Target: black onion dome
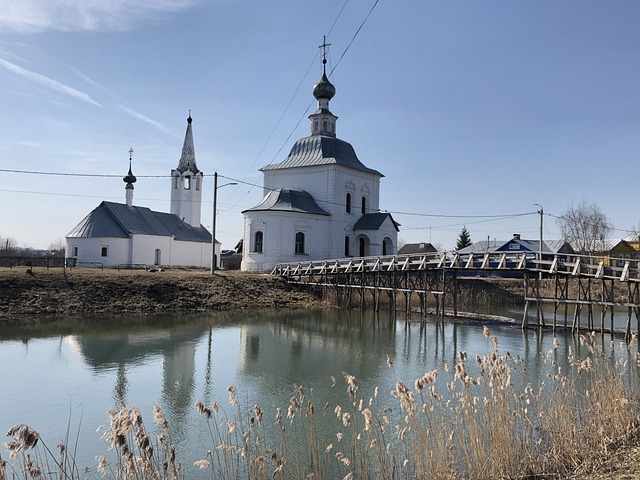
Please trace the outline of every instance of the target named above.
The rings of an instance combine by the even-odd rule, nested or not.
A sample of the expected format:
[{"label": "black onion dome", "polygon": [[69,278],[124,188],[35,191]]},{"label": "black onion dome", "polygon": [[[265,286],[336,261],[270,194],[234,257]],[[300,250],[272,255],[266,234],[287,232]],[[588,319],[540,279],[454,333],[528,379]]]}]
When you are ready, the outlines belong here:
[{"label": "black onion dome", "polygon": [[135,183],[137,181],[136,177],[132,174],[131,166],[130,164],[129,169],[127,176],[123,177],[123,181],[129,184]]},{"label": "black onion dome", "polygon": [[336,92],[334,85],[329,81],[324,71],[322,77],[318,83],[314,85],[313,90],[313,94],[316,99],[325,98],[331,100],[334,96]]}]

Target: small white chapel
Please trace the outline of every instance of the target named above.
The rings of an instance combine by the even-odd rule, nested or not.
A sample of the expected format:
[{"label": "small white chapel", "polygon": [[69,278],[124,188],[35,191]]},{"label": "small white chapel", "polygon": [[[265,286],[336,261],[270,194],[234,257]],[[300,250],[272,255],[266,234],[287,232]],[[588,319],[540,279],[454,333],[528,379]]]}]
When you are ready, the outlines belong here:
[{"label": "small white chapel", "polygon": [[[123,179],[125,183],[125,204],[104,201],[88,214],[66,237],[66,254],[79,266],[101,266],[108,267],[137,265],[211,267],[212,235],[201,223],[203,172],[199,170],[196,163],[192,127],[192,118],[189,114],[184,142],[180,159],[176,168],[171,171],[170,213],[154,211],[148,208],[133,205],[134,184],[137,180],[130,169],[133,150],[129,150],[129,172]],[[216,259],[220,258],[221,243],[215,241]]]},{"label": "small white chapel", "polygon": [[396,254],[399,226],[389,213],[381,213],[379,207],[379,193],[381,173],[364,165],[358,158],[353,147],[336,136],[337,117],[329,109],[329,103],[337,91],[326,75],[326,43],[324,46],[322,78],[313,88],[313,94],[317,102],[317,109],[310,117],[310,135],[300,139],[294,144],[289,154],[283,161],[263,167],[263,200],[254,207],[243,211],[244,218],[242,271],[270,271],[279,263],[303,262],[313,260],[388,255]]}]

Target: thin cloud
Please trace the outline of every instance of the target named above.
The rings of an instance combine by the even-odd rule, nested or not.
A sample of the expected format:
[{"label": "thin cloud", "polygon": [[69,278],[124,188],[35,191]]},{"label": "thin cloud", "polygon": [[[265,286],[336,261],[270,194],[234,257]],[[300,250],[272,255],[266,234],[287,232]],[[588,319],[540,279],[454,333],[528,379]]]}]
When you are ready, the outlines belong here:
[{"label": "thin cloud", "polygon": [[135,111],[128,107],[122,105],[118,105],[117,108],[128,115],[134,118],[138,119],[147,123],[161,131],[165,133],[170,133],[169,129],[161,123],[152,119],[147,116]]},{"label": "thin cloud", "polygon": [[34,32],[46,30],[73,31],[120,31],[127,30],[140,21],[147,21],[162,18],[162,14],[179,11],[190,7],[199,0],[57,0],[52,6],[52,0],[2,0],[3,5],[0,9],[0,27],[9,30],[24,32]]},{"label": "thin cloud", "polygon": [[23,68],[15,64],[1,58],[0,59],[0,66],[21,76],[26,79],[43,86],[92,105],[103,108],[100,104],[92,98],[87,93],[77,90],[58,81],[32,71]]}]

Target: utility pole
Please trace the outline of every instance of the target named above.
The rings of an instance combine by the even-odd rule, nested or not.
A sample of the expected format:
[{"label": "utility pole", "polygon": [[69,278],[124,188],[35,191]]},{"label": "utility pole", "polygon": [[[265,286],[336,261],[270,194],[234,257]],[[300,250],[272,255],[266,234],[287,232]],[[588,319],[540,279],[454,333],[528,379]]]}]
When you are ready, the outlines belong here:
[{"label": "utility pole", "polygon": [[216,229],[216,215],[217,203],[218,175],[216,170],[214,173],[213,204],[212,227],[212,235],[211,258],[211,274],[214,274],[216,267],[216,260],[215,247],[216,241],[215,237]]},{"label": "utility pole", "polygon": [[216,230],[217,196],[217,189],[223,187],[233,185],[237,185],[237,182],[228,183],[218,186],[218,175],[216,170],[214,173],[214,185],[213,198],[212,233],[211,258],[211,274],[214,274],[217,266],[216,261],[215,246],[216,242],[215,238]]},{"label": "utility pole", "polygon": [[538,268],[541,269],[542,267],[541,263],[542,259],[543,234],[543,217],[544,213],[543,210],[543,206],[539,204],[534,204],[535,206],[539,206],[540,208],[537,213],[539,213],[540,217],[539,238],[539,243],[538,262],[539,260]]}]

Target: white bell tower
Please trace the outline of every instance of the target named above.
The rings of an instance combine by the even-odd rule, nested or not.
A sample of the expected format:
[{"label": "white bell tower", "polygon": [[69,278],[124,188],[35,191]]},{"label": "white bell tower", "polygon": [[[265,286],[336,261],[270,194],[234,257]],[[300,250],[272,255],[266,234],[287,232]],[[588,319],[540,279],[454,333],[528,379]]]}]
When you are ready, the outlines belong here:
[{"label": "white bell tower", "polygon": [[189,111],[188,123],[181,155],[177,168],[171,171],[171,202],[170,213],[175,214],[193,227],[201,227],[201,202],[202,196],[203,174],[197,167],[195,157],[192,129],[192,119]]}]

